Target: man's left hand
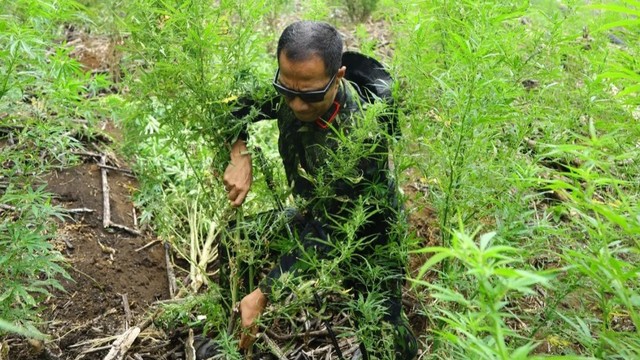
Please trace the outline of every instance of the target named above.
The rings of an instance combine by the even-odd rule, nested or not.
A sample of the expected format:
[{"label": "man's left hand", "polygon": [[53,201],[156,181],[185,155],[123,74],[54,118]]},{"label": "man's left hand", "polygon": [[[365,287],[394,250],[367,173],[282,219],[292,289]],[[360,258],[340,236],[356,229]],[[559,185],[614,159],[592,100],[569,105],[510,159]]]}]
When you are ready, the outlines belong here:
[{"label": "man's left hand", "polygon": [[237,207],[243,203],[250,189],[252,182],[252,160],[247,148],[245,141],[238,139],[232,146],[230,155],[231,160],[225,171],[223,179],[223,183],[228,194],[228,198],[232,206]]}]

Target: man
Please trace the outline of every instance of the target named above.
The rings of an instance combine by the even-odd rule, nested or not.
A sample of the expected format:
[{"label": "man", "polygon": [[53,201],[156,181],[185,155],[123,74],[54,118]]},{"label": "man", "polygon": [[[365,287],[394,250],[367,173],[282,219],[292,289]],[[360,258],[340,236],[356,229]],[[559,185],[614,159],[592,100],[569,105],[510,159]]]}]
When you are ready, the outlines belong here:
[{"label": "man", "polygon": [[[371,212],[365,224],[357,228],[356,237],[366,239],[356,255],[387,272],[380,282],[385,298],[385,320],[396,329],[395,344],[395,359],[413,359],[417,351],[416,341],[401,314],[401,291],[403,275],[403,262],[398,238],[392,234],[392,226],[397,217],[396,189],[389,177],[387,136],[372,135],[372,139],[365,139],[370,153],[354,160],[355,167],[348,169],[355,176],[331,177],[331,161],[335,161],[335,151],[343,146],[338,139],[342,135],[342,141],[357,132],[366,98],[376,92],[360,88],[345,79],[348,70],[343,64],[342,41],[336,29],[326,23],[305,21],[290,24],[283,32],[279,40],[277,50],[278,68],[272,85],[280,96],[259,105],[261,115],[255,120],[277,119],[279,130],[279,150],[293,195],[306,201],[298,213],[297,233],[303,248],[321,248],[320,243],[339,242],[344,235],[331,226],[339,219],[348,217],[356,202]],[[279,263],[260,286],[249,293],[240,302],[241,325],[246,329],[240,340],[240,347],[246,349],[252,345],[256,331],[255,321],[265,309],[271,285],[284,273],[294,272],[302,254],[298,252],[281,256]],[[240,138],[232,144],[230,162],[225,172],[223,181],[232,206],[240,206],[246,198],[252,184],[252,159],[244,139]],[[370,285],[362,283],[361,278],[346,281],[357,295],[370,291]],[[236,115],[241,116],[248,113],[245,106]],[[373,64],[380,64],[373,60],[362,57]],[[389,83],[382,82],[388,92]],[[366,349],[373,353],[377,349]]]}]

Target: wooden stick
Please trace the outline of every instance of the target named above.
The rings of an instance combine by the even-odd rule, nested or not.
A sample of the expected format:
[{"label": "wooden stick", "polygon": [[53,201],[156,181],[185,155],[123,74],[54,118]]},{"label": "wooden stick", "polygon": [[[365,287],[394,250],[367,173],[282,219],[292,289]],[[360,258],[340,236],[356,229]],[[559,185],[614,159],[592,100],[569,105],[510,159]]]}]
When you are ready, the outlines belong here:
[{"label": "wooden stick", "polygon": [[[107,175],[107,170],[104,168],[101,169],[102,180],[103,202],[103,227],[108,228],[110,224],[110,212],[109,187]],[[101,154],[100,159],[100,165],[106,165],[106,156]]]},{"label": "wooden stick", "polygon": [[135,249],[135,252],[139,252],[155,245],[161,242],[159,241],[161,240],[156,239],[137,249]]},{"label": "wooden stick", "polygon": [[113,166],[107,165],[98,164],[99,167],[104,169],[117,171],[125,173],[125,174],[135,178],[133,171],[129,169],[121,168]]},{"label": "wooden stick", "polygon": [[186,360],[196,360],[196,351],[194,347],[194,334],[193,329],[190,328],[189,331],[187,340],[185,344],[185,356]]},{"label": "wooden stick", "polygon": [[113,222],[109,222],[104,228],[108,227],[124,231],[137,236],[141,236],[142,234],[139,230],[133,229],[123,225],[114,223]]},{"label": "wooden stick", "polygon": [[104,358],[103,360],[123,360],[127,352],[140,333],[140,327],[135,326],[130,328],[121,335],[114,341],[108,354]]},{"label": "wooden stick", "polygon": [[125,293],[126,294],[121,294],[125,316],[125,329],[128,329],[132,321],[132,316],[130,308],[128,299],[128,295]]},{"label": "wooden stick", "polygon": [[134,228],[138,228],[138,223],[136,210],[135,206],[136,205],[132,206],[132,215]]},{"label": "wooden stick", "polygon": [[[146,353],[154,353],[164,348],[171,344],[171,341],[163,341],[157,340],[155,341],[160,343],[152,346],[147,347],[143,348]],[[180,344],[180,348],[184,347]],[[152,337],[152,334],[147,336]],[[142,332],[141,335],[143,335]],[[142,339],[145,340],[147,339]]]},{"label": "wooden stick", "polygon": [[[72,214],[79,213],[90,213],[95,211],[96,210],[85,208],[76,208],[70,209],[62,208],[61,207],[60,212]],[[0,204],[0,210],[8,210],[13,211],[17,210],[17,208],[13,206],[5,204]]]},{"label": "wooden stick", "polygon": [[61,211],[64,213],[76,214],[77,213],[91,213],[95,212],[95,210],[87,208],[79,208],[67,209],[63,208]]},{"label": "wooden stick", "polygon": [[71,151],[72,154],[77,155],[83,156],[90,157],[100,158],[104,156],[98,153],[87,151],[73,150],[75,151]]},{"label": "wooden stick", "polygon": [[[76,348],[81,347],[87,345],[96,345],[109,342],[114,340],[118,338],[118,336],[111,336],[107,337],[98,339],[92,339],[83,341],[69,346],[69,348]],[[95,350],[97,347],[92,348],[88,350],[82,351],[85,352],[93,352],[102,350],[110,348],[109,344],[108,346],[100,347],[99,350]]]},{"label": "wooden stick", "polygon": [[170,255],[170,247],[167,241],[164,243],[165,251],[165,256],[167,273],[169,285],[169,290],[170,298],[174,298],[177,286],[175,275],[172,265]]},{"label": "wooden stick", "polygon": [[102,181],[103,199],[103,228],[109,228],[109,227],[125,231],[134,235],[138,236],[142,235],[140,231],[118,224],[111,222],[110,205],[109,192],[109,188],[106,163],[106,155],[100,155],[99,165],[101,168]]},{"label": "wooden stick", "polygon": [[[94,318],[80,326],[77,327],[69,331],[65,334],[64,334],[55,340],[59,341],[63,338],[70,333],[77,331],[81,331],[90,328],[95,324],[105,318],[113,314],[117,313],[117,308],[111,308],[106,312]],[[85,345],[97,343],[95,339],[91,339],[93,340],[88,340],[73,344],[68,347],[70,348],[77,348]],[[105,341],[104,340],[101,342],[106,342],[114,339],[109,338]]]},{"label": "wooden stick", "polygon": [[5,210],[11,211],[15,211],[16,209],[16,207],[10,205],[4,204],[0,204],[0,211]]},{"label": "wooden stick", "polygon": [[97,352],[105,350],[112,348],[112,345],[104,345],[106,346],[95,347],[88,349],[82,351],[81,354],[87,354],[95,352]]}]

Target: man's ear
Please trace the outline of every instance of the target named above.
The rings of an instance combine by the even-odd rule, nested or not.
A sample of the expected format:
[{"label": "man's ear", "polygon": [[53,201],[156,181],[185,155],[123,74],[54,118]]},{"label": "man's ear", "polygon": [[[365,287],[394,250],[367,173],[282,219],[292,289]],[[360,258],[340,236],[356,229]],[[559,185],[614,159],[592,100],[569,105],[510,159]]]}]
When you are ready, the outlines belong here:
[{"label": "man's ear", "polygon": [[344,66],[342,66],[338,71],[336,75],[336,79],[339,81],[336,81],[336,84],[339,84],[340,80],[345,76],[346,72],[346,67]]}]

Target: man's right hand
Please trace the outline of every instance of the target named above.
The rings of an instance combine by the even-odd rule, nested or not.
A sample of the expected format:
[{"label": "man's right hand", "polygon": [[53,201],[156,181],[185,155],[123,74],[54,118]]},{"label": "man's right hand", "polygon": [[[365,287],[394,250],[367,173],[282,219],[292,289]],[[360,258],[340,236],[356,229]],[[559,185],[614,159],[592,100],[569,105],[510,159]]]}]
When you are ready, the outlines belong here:
[{"label": "man's right hand", "polygon": [[264,310],[267,304],[267,296],[258,288],[254,290],[254,291],[247,295],[241,300],[239,308],[241,319],[241,324],[243,331],[240,338],[239,347],[242,349],[249,349],[254,342],[258,328],[256,322],[258,318]]},{"label": "man's right hand", "polygon": [[236,207],[241,205],[245,199],[248,193],[252,183],[252,161],[251,156],[247,150],[245,141],[238,139],[232,146],[231,151],[230,162],[225,171],[223,179],[224,186],[228,193],[228,198],[230,201],[232,206]]}]

